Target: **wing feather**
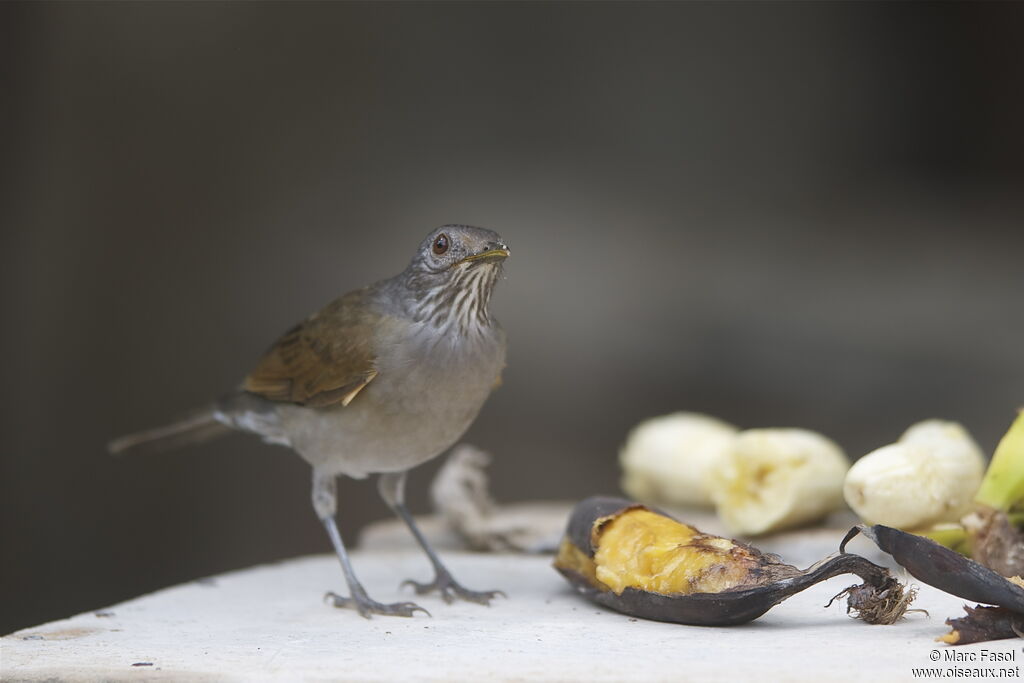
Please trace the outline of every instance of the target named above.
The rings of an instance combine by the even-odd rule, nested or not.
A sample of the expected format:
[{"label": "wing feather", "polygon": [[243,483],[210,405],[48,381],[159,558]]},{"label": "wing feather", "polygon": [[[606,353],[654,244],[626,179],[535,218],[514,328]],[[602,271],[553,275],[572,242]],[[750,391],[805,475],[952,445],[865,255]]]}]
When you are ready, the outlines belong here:
[{"label": "wing feather", "polygon": [[367,308],[368,289],[352,292],[338,299],[287,332],[269,349],[243,383],[244,390],[270,400],[321,408],[338,405],[347,406],[377,375],[375,356],[370,346],[378,316]]}]

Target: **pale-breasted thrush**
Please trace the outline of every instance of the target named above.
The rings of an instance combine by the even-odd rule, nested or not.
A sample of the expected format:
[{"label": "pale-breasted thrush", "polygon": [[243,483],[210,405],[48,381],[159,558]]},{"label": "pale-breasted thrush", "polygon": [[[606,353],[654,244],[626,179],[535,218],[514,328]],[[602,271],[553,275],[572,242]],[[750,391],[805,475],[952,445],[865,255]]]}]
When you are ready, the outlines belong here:
[{"label": "pale-breasted thrush", "polygon": [[420,594],[437,589],[449,603],[456,597],[486,604],[498,591],[470,591],[456,582],[418,530],[403,501],[406,471],[444,452],[466,431],[499,379],[505,362],[506,336],[487,306],[509,250],[497,233],[464,225],[447,225],[430,232],[403,273],[338,298],[284,334],[262,358],[240,387],[207,408],[176,424],[116,439],[109,447],[114,452],[171,447],[203,439],[235,429],[256,434],[268,442],[289,446],[313,466],[312,502],[340,560],[351,596],[328,595],[335,606],[356,608],[364,617],[373,614],[410,616],[422,607],[410,602],[383,604],[369,598],[356,576],[335,522],[337,475],[361,478],[377,473],[380,495],[406,524],[431,561],[436,577],[427,585],[409,581]]}]

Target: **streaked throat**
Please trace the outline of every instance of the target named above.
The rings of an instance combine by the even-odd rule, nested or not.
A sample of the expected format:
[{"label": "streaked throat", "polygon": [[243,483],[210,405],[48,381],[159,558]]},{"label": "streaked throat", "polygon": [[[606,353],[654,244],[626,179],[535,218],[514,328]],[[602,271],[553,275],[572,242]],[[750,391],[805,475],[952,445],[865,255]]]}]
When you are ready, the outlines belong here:
[{"label": "streaked throat", "polygon": [[425,290],[416,300],[416,319],[428,322],[435,327],[452,330],[462,335],[472,334],[492,325],[488,308],[490,298],[501,270],[500,265],[491,263],[472,263],[457,267],[450,277],[438,284]]}]

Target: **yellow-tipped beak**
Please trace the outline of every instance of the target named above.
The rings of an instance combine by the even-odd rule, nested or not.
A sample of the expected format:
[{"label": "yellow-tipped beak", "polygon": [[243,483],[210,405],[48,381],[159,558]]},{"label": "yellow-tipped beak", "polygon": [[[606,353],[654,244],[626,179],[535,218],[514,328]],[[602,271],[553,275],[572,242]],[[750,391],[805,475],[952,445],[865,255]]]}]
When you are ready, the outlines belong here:
[{"label": "yellow-tipped beak", "polygon": [[494,247],[466,257],[460,260],[460,263],[488,260],[502,260],[506,258],[510,255],[510,250],[503,245]]}]

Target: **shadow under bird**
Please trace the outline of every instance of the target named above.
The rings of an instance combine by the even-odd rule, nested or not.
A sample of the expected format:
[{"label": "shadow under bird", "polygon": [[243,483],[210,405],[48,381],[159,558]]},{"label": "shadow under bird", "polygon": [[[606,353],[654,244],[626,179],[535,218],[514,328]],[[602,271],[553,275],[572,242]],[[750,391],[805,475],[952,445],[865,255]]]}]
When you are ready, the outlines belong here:
[{"label": "shadow under bird", "polygon": [[499,379],[505,363],[506,341],[502,328],[489,312],[489,300],[510,251],[498,234],[485,228],[448,224],[427,235],[407,268],[396,276],[341,296],[281,336],[239,386],[208,408],[175,424],[117,439],[109,445],[113,453],[160,450],[199,441],[234,430],[254,433],[268,442],[291,447],[312,466],[312,503],[340,559],[350,596],[326,595],[336,607],[353,607],[366,618],[373,614],[408,616],[424,609],[411,602],[386,604],[371,600],[356,576],[335,522],[337,475],[361,478],[377,473],[380,494],[409,529],[432,563],[436,577],[428,584],[407,581],[420,595],[437,589],[448,603],[457,597],[487,605],[500,591],[470,591],[455,581],[416,526],[403,501],[406,471],[447,450],[468,428]]}]

